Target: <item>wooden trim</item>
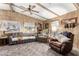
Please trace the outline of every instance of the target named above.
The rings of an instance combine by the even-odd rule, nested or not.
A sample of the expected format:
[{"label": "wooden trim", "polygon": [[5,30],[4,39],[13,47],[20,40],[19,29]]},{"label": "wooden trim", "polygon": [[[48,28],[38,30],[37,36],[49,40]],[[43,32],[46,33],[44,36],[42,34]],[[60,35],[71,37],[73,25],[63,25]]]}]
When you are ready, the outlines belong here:
[{"label": "wooden trim", "polygon": [[41,7],[50,12],[58,16],[61,16],[52,11],[47,8],[39,3],[36,4]]},{"label": "wooden trim", "polygon": [[79,9],[79,5],[78,7],[77,3],[73,3],[73,5],[77,8],[75,9]]},{"label": "wooden trim", "polygon": [[13,5],[13,3],[3,3],[9,5],[11,11],[14,12]]},{"label": "wooden trim", "polygon": [[[19,6],[18,6],[14,4],[11,5],[14,6],[23,10],[25,10]],[[34,14],[42,18],[46,19],[48,19],[44,17],[36,14]]]},{"label": "wooden trim", "polygon": [[37,14],[33,14],[36,15],[47,20],[48,20],[48,19],[44,17]]},{"label": "wooden trim", "polygon": [[61,21],[70,20],[75,19],[75,23],[77,23],[77,18],[79,17],[72,17],[74,18],[64,19]]},{"label": "wooden trim", "polygon": [[[64,19],[61,21],[61,24],[65,24],[65,28],[75,28],[73,27],[77,26],[77,17],[72,17],[74,18]],[[75,22],[73,23],[69,23],[65,22],[66,20],[71,21],[71,20],[75,20]],[[72,27],[72,25],[73,25],[73,26]]]},{"label": "wooden trim", "polygon": [[72,17],[74,18],[64,19],[65,20],[69,20],[76,19],[76,23],[77,21],[77,17]]}]

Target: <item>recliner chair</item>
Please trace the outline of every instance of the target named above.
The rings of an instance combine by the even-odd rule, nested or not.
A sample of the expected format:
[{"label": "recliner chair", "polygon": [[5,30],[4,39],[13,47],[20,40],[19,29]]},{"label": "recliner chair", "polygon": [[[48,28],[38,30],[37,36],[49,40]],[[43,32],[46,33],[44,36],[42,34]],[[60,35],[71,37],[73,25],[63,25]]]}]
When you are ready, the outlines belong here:
[{"label": "recliner chair", "polygon": [[[69,32],[67,34],[68,36],[67,37],[71,39],[67,41],[66,41],[62,43],[61,44],[58,40],[51,38],[49,38],[49,46],[54,50],[58,52],[63,55],[65,55],[69,53],[72,49],[73,45],[74,34],[73,34]],[[59,37],[59,39],[60,39],[60,38]]]}]

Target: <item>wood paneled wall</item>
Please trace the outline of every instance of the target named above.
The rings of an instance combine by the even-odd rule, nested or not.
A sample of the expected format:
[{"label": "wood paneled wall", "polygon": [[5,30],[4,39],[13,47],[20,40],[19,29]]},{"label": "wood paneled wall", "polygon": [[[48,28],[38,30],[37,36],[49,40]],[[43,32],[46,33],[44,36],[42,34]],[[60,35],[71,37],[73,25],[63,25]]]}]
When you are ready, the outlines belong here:
[{"label": "wood paneled wall", "polygon": [[[77,20],[78,24],[75,28],[71,29],[66,29],[62,26],[64,25],[61,25],[61,28],[63,28],[58,31],[66,31],[64,30],[69,31],[73,33],[74,33],[75,37],[74,38],[74,44],[73,44],[75,48],[78,48],[79,50],[79,10],[75,10],[77,11],[73,11],[69,13],[63,15],[59,17],[53,18],[50,20],[45,21],[50,23],[49,24],[54,20],[55,20],[55,19],[60,21],[61,23],[61,20],[65,19],[69,19],[72,18],[77,17]],[[50,27],[50,29],[51,29],[51,28]]]},{"label": "wood paneled wall", "polygon": [[24,15],[17,12],[12,12],[8,10],[0,10],[0,20],[12,20],[10,21],[14,20],[12,21],[18,21],[22,23],[27,22],[36,23],[34,22],[38,23],[36,22],[42,23],[44,21],[42,21],[38,19],[37,19]]},{"label": "wood paneled wall", "polygon": [[[9,10],[0,10],[0,21],[3,20],[16,21],[21,22],[19,23],[24,24],[24,22],[34,23],[37,24],[35,23],[39,23],[43,24],[43,21],[42,21],[38,19],[37,19],[24,15],[17,12],[13,12]],[[0,31],[0,36],[3,35],[3,31]]]}]

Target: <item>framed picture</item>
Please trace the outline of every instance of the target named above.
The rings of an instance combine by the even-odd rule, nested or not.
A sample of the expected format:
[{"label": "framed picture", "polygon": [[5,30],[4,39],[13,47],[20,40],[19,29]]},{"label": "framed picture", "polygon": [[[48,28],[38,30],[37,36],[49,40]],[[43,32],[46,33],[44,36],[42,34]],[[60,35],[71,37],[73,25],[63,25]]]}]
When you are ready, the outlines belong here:
[{"label": "framed picture", "polygon": [[49,28],[49,24],[47,23],[45,23],[45,29],[48,29]]},{"label": "framed picture", "polygon": [[65,28],[75,28],[73,27],[77,26],[77,17],[73,17],[75,18],[65,19],[62,21],[64,25]]}]

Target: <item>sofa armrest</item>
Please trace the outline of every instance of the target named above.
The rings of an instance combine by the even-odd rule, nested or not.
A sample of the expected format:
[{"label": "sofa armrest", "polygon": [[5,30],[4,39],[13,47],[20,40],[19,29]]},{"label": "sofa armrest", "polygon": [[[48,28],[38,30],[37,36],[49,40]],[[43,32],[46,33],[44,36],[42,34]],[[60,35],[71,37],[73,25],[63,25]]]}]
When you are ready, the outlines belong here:
[{"label": "sofa armrest", "polygon": [[48,41],[49,43],[53,41],[59,41],[56,39],[48,38]]},{"label": "sofa armrest", "polygon": [[71,44],[73,42],[69,41],[64,41],[66,42],[62,42],[62,44]]}]

